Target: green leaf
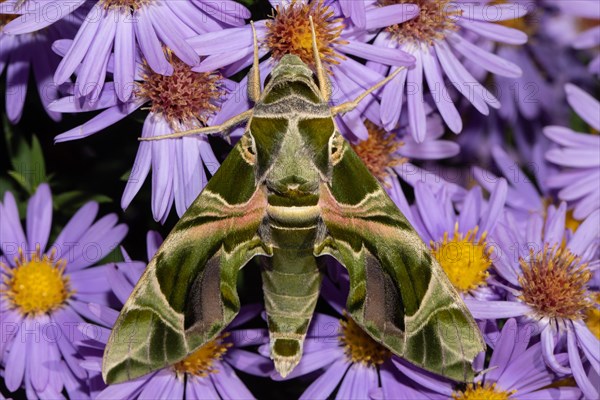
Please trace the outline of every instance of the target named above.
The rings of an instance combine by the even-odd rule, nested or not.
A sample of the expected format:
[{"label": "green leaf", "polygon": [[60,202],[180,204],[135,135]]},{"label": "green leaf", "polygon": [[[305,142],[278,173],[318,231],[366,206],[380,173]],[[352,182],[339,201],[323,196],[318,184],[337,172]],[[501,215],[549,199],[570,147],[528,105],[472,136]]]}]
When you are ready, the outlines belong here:
[{"label": "green leaf", "polygon": [[110,197],[103,195],[90,195],[80,191],[71,191],[62,193],[53,196],[53,205],[55,210],[59,210],[63,213],[67,213],[68,211],[75,212],[82,206],[89,201],[95,201],[99,203],[110,203],[113,201]]}]

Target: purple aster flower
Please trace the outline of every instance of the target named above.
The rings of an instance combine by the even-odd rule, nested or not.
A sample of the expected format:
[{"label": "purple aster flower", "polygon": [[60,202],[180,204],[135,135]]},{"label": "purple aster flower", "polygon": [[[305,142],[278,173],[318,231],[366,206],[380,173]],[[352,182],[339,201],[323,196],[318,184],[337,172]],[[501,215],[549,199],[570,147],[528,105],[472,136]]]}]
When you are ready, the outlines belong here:
[{"label": "purple aster flower", "polygon": [[[413,2],[420,7],[420,13],[418,17],[403,23],[393,25],[382,31],[376,38],[374,44],[403,50],[416,57],[415,67],[402,72],[383,88],[381,94],[381,118],[386,128],[393,128],[400,118],[404,97],[411,127],[417,141],[423,141],[425,136],[424,85],[426,81],[434,102],[446,124],[453,132],[458,133],[462,131],[462,120],[443,79],[445,75],[459,93],[463,95],[479,112],[485,115],[489,114],[489,106],[499,109],[500,103],[493,94],[481,85],[464,66],[460,59],[469,60],[493,74],[514,78],[521,76],[522,72],[520,67],[476,45],[470,38],[475,35],[497,42],[519,45],[527,41],[526,34],[516,29],[504,26],[495,22],[519,18],[526,13],[525,7],[511,2],[500,4],[475,4],[469,1],[443,1],[417,0]],[[398,0],[379,0],[383,5],[396,4]]]},{"label": "purple aster flower", "polygon": [[[560,190],[558,195],[561,200],[568,201],[574,208],[574,217],[581,220],[600,208],[600,188],[598,184],[600,180],[600,136],[577,132],[567,127],[555,126],[549,126],[544,129],[544,133],[547,137],[560,146],[558,149],[551,149],[546,154],[547,160],[562,167],[562,171],[548,178],[547,183],[549,187]],[[600,131],[600,102],[576,86],[568,83],[565,87],[568,103],[583,120],[594,130]]]},{"label": "purple aster flower", "polygon": [[[171,55],[172,75],[168,76],[152,72],[141,63],[137,64],[136,85],[131,98],[126,102],[120,101],[116,93],[116,86],[111,81],[102,87],[98,101],[92,105],[74,95],[62,98],[51,105],[52,110],[75,113],[104,110],[84,124],[57,136],[56,143],[87,137],[117,122],[146,104],[150,111],[144,122],[141,137],[152,137],[191,129],[209,124],[218,124],[250,107],[246,95],[247,79],[238,84],[224,79],[218,74],[193,72],[188,65]],[[152,210],[155,220],[165,221],[174,202],[178,214],[182,215],[198,195],[208,180],[205,175],[204,167],[214,174],[219,165],[206,136],[196,136],[183,138],[140,142],[137,155],[121,201],[123,209],[128,206],[141,187],[152,167]],[[61,49],[62,43],[56,46]]]},{"label": "purple aster flower", "polygon": [[[262,307],[258,306],[244,306],[225,332],[215,340],[208,343],[177,364],[130,381],[112,385],[107,387],[102,381],[101,368],[104,349],[112,327],[118,316],[118,311],[96,304],[89,304],[90,309],[100,320],[101,325],[81,324],[78,329],[88,338],[81,342],[80,350],[86,360],[81,364],[89,371],[92,390],[96,399],[110,399],[121,398],[134,399],[157,398],[180,399],[219,399],[223,398],[242,399],[249,399],[254,397],[235,373],[235,369],[259,376],[268,376],[274,368],[270,359],[244,349],[244,347],[260,345],[268,341],[268,331],[263,328],[242,328],[241,326],[259,315]],[[114,264],[110,269],[107,277],[115,294],[123,305],[144,271],[146,263],[132,260],[124,253],[126,262]],[[163,239],[155,232],[149,232],[147,236],[147,250],[149,260],[153,256]]]},{"label": "purple aster flower", "polygon": [[372,174],[382,182],[387,189],[393,185],[392,180],[393,168],[413,160],[438,160],[454,156],[459,153],[460,147],[455,143],[441,138],[444,133],[444,127],[438,113],[428,115],[427,124],[428,128],[425,142],[417,143],[411,134],[407,121],[392,132],[388,132],[373,122],[366,120],[364,124],[367,128],[368,136],[366,140],[358,141],[351,145]]},{"label": "purple aster flower", "polygon": [[[510,319],[504,325],[501,332],[497,332],[495,344],[490,342],[493,352],[489,361],[485,362],[485,352],[476,358],[474,364],[474,369],[480,372],[475,378],[474,383],[461,388],[454,382],[431,375],[408,364],[402,360],[393,359],[393,363],[399,372],[429,390],[421,392],[421,396],[411,398],[430,399],[446,399],[451,398],[455,400],[480,399],[517,399],[522,400],[533,399],[568,399],[575,400],[580,398],[582,392],[576,387],[547,387],[562,377],[548,368],[543,361],[541,343],[531,343],[531,338],[526,326],[518,324],[515,319]],[[397,398],[391,394],[400,393],[405,389],[400,382],[389,379],[382,381],[382,388],[372,394],[372,398],[376,399]],[[567,359],[567,354],[559,354],[556,358],[563,360]]]},{"label": "purple aster flower", "polygon": [[[382,79],[383,75],[350,58],[357,57],[378,62],[386,65],[405,66],[414,64],[414,57],[399,51],[367,44],[373,35],[344,19],[342,10],[348,3],[342,6],[337,0],[307,0],[277,1],[273,0],[272,3],[276,10],[272,19],[254,22],[260,44],[260,58],[270,52],[269,57],[260,64],[267,72],[282,55],[290,53],[298,56],[309,65],[314,65],[309,17],[313,18],[318,48],[325,68],[329,71],[333,88],[332,103],[338,104],[351,100]],[[250,26],[246,26],[204,34],[187,41],[202,56],[207,56],[195,70],[207,72],[221,67],[225,76],[229,76],[252,64],[253,49],[252,32]],[[399,4],[386,7],[372,7],[365,10],[365,29],[371,31],[408,20],[418,14],[417,8],[409,4]],[[373,104],[374,96],[370,95],[354,110],[341,117],[335,117],[342,132],[363,140],[367,138],[367,129],[363,123],[363,114],[372,121],[378,119],[377,103]]]},{"label": "purple aster flower", "polygon": [[[476,318],[489,319],[519,317],[540,335],[545,362],[554,370],[563,374],[572,373],[577,383],[587,398],[598,398],[598,387],[589,380],[586,365],[597,373],[600,371],[600,339],[594,335],[599,319],[598,292],[590,287],[592,272],[600,266],[598,259],[600,211],[596,210],[585,219],[573,234],[565,228],[566,204],[562,203],[559,207],[549,206],[545,215],[531,214],[524,229],[518,226],[512,215],[506,213],[505,220],[497,224],[492,236],[494,243],[494,266],[500,278],[492,284],[507,293],[507,301],[485,301],[467,300],[467,304]],[[555,353],[566,348],[569,360],[560,360]]]},{"label": "purple aster flower", "polygon": [[[180,60],[189,65],[198,65],[199,57],[185,39],[207,32],[219,30],[224,26],[236,26],[244,24],[250,13],[244,6],[231,0],[220,0],[216,2],[201,0],[190,1],[146,0],[99,0],[93,5],[55,73],[54,78],[56,84],[64,83],[78,69],[75,93],[77,97],[87,97],[92,102],[96,101],[104,85],[108,64],[112,61],[114,65],[114,89],[119,100],[126,101],[133,95],[136,65],[136,61],[143,57],[154,72],[167,75],[173,74],[173,67],[163,48],[168,47]],[[15,34],[34,32],[52,23],[86,2],[81,0],[61,0],[49,2],[30,0],[23,8],[24,14],[5,27],[6,33]],[[45,17],[51,9],[59,9],[55,19]]]},{"label": "purple aster flower", "polygon": [[600,19],[600,8],[595,0],[572,0],[568,1],[556,0],[547,0],[547,2],[558,8],[563,14],[576,17],[582,19],[591,20],[595,22],[589,28],[584,29],[572,38],[571,44],[573,48],[581,50],[589,50],[593,51],[593,58],[588,67],[589,71],[596,75],[600,75],[600,53],[597,49],[600,44],[600,26],[597,24]]},{"label": "purple aster flower", "polygon": [[48,109],[48,105],[59,97],[59,86],[53,83],[53,74],[61,59],[51,49],[51,45],[55,40],[74,37],[77,27],[74,18],[69,21],[64,21],[36,34],[13,35],[7,34],[5,26],[12,20],[20,16],[15,9],[15,0],[10,0],[0,4],[0,74],[6,69],[7,73],[5,94],[6,112],[9,121],[14,124],[18,123],[22,117],[29,81],[30,71],[33,70],[38,94],[43,106],[49,117],[55,121],[59,121],[62,115]]},{"label": "purple aster flower", "polygon": [[0,319],[2,323],[3,336],[0,342],[0,360],[5,369],[4,376],[5,385],[12,392],[24,386],[28,398],[60,398],[64,388],[72,398],[89,398],[82,381],[88,376],[79,364],[81,360],[75,349],[74,343],[80,336],[77,331],[77,325],[86,319],[98,320],[87,308],[87,303],[91,301],[108,305],[110,289],[104,277],[108,265],[89,268],[108,255],[125,236],[128,227],[117,223],[117,216],[111,213],[94,223],[98,210],[98,204],[91,202],[83,206],[71,219],[59,234],[52,246],[47,247],[52,225],[52,198],[48,184],[41,184],[27,205],[26,235],[22,227],[16,203],[12,194],[7,192],[0,206],[0,230],[2,259],[0,265]]},{"label": "purple aster flower", "polygon": [[[438,189],[419,181],[415,186],[415,203],[410,207],[401,190],[394,192],[393,197],[400,209],[425,243],[430,243],[432,253],[438,261],[457,290],[464,296],[472,296],[489,299],[498,298],[498,294],[488,286],[487,282],[492,261],[491,255],[492,247],[487,238],[494,230],[497,222],[503,214],[507,191],[507,182],[501,178],[493,186],[489,201],[485,201],[480,187],[476,187],[468,191],[460,202],[453,202],[445,185]],[[455,213],[455,207],[460,211]]]},{"label": "purple aster flower", "polygon": [[[513,158],[507,154],[501,146],[494,146],[490,151],[495,165],[500,172],[502,177],[509,182],[506,200],[506,210],[514,215],[516,222],[525,225],[530,214],[537,213],[543,216],[547,209],[547,205],[554,202],[554,197],[552,191],[545,183],[546,178],[551,177],[555,170],[544,159],[544,153],[541,146],[536,146],[530,159],[531,163],[526,165],[536,178],[532,181]],[[500,178],[493,173],[478,167],[473,167],[473,177],[486,190],[491,191],[496,183]]]}]

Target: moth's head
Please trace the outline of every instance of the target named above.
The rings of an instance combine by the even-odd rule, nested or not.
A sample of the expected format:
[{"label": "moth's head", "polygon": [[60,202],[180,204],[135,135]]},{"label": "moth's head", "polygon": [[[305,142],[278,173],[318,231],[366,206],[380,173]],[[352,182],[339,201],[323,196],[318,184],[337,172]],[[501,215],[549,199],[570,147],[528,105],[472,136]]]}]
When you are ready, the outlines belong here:
[{"label": "moth's head", "polygon": [[282,57],[277,65],[272,70],[270,78],[272,80],[287,80],[291,77],[302,77],[313,80],[313,72],[298,56],[291,54],[287,54]]}]

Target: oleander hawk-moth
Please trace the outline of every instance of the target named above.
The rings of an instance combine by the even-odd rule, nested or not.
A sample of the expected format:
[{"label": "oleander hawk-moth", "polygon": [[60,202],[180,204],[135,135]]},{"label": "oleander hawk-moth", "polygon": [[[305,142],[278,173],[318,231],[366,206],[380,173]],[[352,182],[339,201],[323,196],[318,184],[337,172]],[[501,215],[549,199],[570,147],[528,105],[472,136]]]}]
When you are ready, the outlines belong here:
[{"label": "oleander hawk-moth", "polygon": [[255,107],[219,126],[203,128],[167,136],[221,132],[247,119],[246,131],[211,180],[176,225],[152,259],[118,317],[105,351],[102,370],[104,379],[109,384],[129,380],[180,361],[210,340],[214,340],[238,313],[240,306],[236,285],[239,270],[255,256],[263,257],[262,279],[272,358],[279,373],[285,377],[301,360],[304,339],[319,295],[321,280],[319,257],[329,254],[343,264],[349,273],[350,287],[347,303],[347,314],[374,339],[392,352],[423,368],[456,380],[469,381],[473,379],[472,360],[485,348],[479,330],[468,310],[439,265],[412,227],[336,128],[333,116],[351,110],[366,96],[393,78],[392,74],[351,102],[334,107],[329,106],[330,89],[312,34],[316,73],[295,55],[285,55],[273,69],[264,90],[260,89],[256,36],[254,62],[249,77],[249,95]]}]

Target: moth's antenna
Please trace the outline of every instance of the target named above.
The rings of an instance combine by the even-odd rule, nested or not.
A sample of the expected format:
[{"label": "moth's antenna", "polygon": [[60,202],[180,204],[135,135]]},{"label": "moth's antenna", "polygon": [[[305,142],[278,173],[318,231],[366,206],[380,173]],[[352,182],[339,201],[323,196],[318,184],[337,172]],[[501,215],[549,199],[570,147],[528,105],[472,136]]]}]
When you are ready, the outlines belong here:
[{"label": "moth's antenna", "polygon": [[309,20],[311,29],[312,43],[313,55],[314,59],[317,78],[322,97],[327,103],[330,99],[331,93],[331,89],[329,83],[326,76],[326,72],[323,67],[318,48],[317,43],[315,30],[313,21],[312,16],[309,16]]},{"label": "moth's antenna", "polygon": [[253,36],[253,65],[250,71],[248,79],[248,95],[251,101],[256,102],[259,100],[261,93],[261,84],[259,64],[258,43],[257,36],[255,28],[253,21],[250,22]]}]

